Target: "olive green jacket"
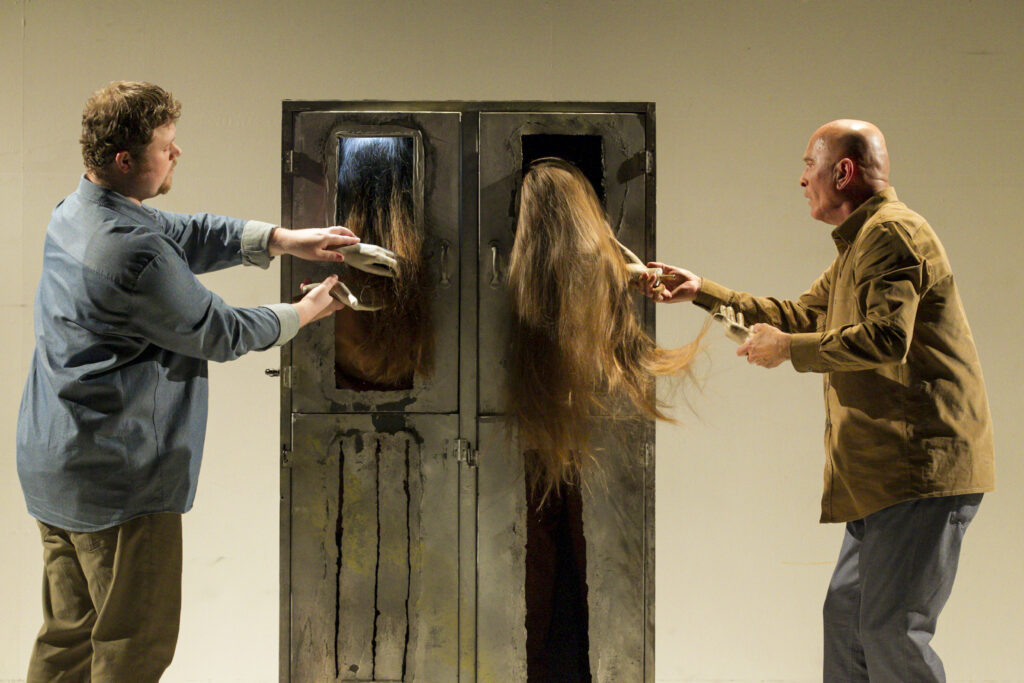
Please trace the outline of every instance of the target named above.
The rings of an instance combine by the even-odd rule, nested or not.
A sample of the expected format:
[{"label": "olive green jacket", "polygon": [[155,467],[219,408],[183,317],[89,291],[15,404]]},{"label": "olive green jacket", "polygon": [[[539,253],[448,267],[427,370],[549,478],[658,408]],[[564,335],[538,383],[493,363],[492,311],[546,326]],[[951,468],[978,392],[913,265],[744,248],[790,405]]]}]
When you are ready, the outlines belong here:
[{"label": "olive green jacket", "polygon": [[705,278],[695,303],[708,310],[727,304],[742,312],[748,324],[765,322],[791,334],[791,362],[797,371],[824,373],[826,419],[824,488],[821,522],[843,522],[858,519],[894,504],[913,499],[989,491],[994,488],[993,445],[991,420],[979,359],[945,250],[928,223],[898,200],[891,186],[867,200],[831,233],[839,252],[832,264],[796,302],[755,296],[730,290]]}]

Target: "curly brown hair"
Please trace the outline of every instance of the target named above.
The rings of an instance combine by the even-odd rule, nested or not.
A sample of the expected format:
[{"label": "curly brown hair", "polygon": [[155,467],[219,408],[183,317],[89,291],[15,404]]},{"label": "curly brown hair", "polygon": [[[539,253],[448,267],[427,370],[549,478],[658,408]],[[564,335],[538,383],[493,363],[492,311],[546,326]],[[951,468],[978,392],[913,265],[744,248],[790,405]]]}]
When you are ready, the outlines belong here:
[{"label": "curly brown hair", "polygon": [[152,138],[153,129],[178,120],[182,106],[168,91],[147,82],[115,81],[92,94],[85,105],[82,116],[82,135],[80,139],[85,167],[91,171],[99,171],[111,163],[119,152],[126,151],[134,158],[138,158]]}]

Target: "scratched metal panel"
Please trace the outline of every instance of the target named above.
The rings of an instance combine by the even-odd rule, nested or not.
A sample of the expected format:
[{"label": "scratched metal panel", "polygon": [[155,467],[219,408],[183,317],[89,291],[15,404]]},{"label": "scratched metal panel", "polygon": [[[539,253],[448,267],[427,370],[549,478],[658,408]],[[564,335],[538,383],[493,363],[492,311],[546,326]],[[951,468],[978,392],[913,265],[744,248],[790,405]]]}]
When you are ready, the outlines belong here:
[{"label": "scratched metal panel", "polygon": [[525,586],[526,524],[525,484],[522,456],[507,442],[502,423],[494,418],[479,422],[478,512],[477,680],[507,683],[526,683],[526,609]]},{"label": "scratched metal panel", "polygon": [[449,453],[457,431],[457,416],[378,416],[338,414],[293,416],[291,473],[290,596],[291,680],[295,682],[350,681],[455,681],[458,668],[458,464]]},{"label": "scratched metal panel", "polygon": [[[306,413],[370,412],[374,411],[448,413],[458,410],[459,245],[460,157],[460,114],[452,112],[359,112],[319,111],[297,113],[294,117],[291,206],[292,227],[323,227],[335,224],[337,185],[337,136],[405,135],[415,138],[414,202],[418,219],[423,221],[428,236],[423,250],[429,266],[431,309],[435,339],[435,368],[431,377],[414,376],[412,388],[380,391],[338,388],[334,372],[334,326],[331,318],[306,326],[292,342],[293,388],[292,411]],[[291,298],[297,297],[302,280],[321,281],[329,274],[345,269],[336,265],[291,259],[290,282],[284,283]]]},{"label": "scratched metal panel", "polygon": [[378,609],[375,626],[375,676],[380,680],[403,680],[405,668],[405,652],[409,618],[405,609],[409,595],[411,549],[409,505],[411,494],[409,476],[415,469],[416,446],[406,434],[393,435],[379,434],[378,473],[378,566],[376,588]]},{"label": "scratched metal panel", "polygon": [[645,671],[647,639],[653,638],[653,610],[648,621],[645,573],[654,569],[647,564],[648,545],[653,541],[653,519],[648,519],[647,490],[654,482],[647,482],[646,447],[652,440],[653,423],[646,421],[620,421],[601,419],[594,421],[592,436],[598,467],[588,472],[583,489],[583,524],[586,541],[590,652],[591,670],[594,682],[643,681],[653,679],[653,671]]},{"label": "scratched metal panel", "polygon": [[377,603],[376,581],[381,560],[378,546],[379,528],[378,503],[380,444],[375,435],[363,431],[342,435],[337,443],[341,476],[338,489],[340,512],[336,524],[336,544],[340,549],[337,566],[337,606],[339,618],[336,637],[337,662],[340,680],[374,680],[375,614]]},{"label": "scratched metal panel", "polygon": [[[653,584],[653,500],[647,499],[653,488],[653,463],[646,463],[645,454],[653,442],[653,425],[648,421],[629,422],[595,419],[592,436],[600,467],[589,472],[583,486],[583,527],[586,544],[587,593],[591,673],[595,683],[654,680],[649,651],[653,646],[653,605],[648,602],[647,583]],[[526,605],[525,596],[526,506],[522,456],[507,442],[500,422],[492,418],[480,422],[478,537],[478,677],[483,681],[526,682]]]},{"label": "scratched metal panel", "polygon": [[460,473],[466,469],[452,458],[450,447],[458,432],[458,416],[422,416],[414,416],[411,420],[423,440],[420,451],[425,454],[421,459],[419,471],[410,476],[410,490],[418,493],[419,504],[413,508],[410,517],[410,531],[413,541],[410,552],[410,575],[408,664],[405,681],[431,683],[458,680],[459,652],[458,646],[460,589],[459,582],[460,557],[472,556],[471,550],[460,549],[459,518]]},{"label": "scratched metal panel", "polygon": [[334,681],[338,679],[338,669],[336,656],[338,548],[336,528],[338,520],[340,449],[337,431],[321,424],[311,423],[298,423],[293,430],[294,447],[291,474],[292,490],[290,564],[291,585],[284,588],[290,591],[291,681],[298,683],[309,681]]},{"label": "scratched metal panel", "polygon": [[[479,252],[480,368],[506,367],[508,304],[504,285],[514,234],[517,190],[522,180],[523,148],[522,137],[529,135],[580,135],[599,136],[603,161],[603,182],[606,210],[616,238],[643,259],[645,254],[647,222],[646,195],[645,114],[515,112],[511,113],[480,113],[479,201],[480,231]],[[480,414],[501,413],[501,382],[480,384]],[[638,311],[643,304],[637,299]]]}]

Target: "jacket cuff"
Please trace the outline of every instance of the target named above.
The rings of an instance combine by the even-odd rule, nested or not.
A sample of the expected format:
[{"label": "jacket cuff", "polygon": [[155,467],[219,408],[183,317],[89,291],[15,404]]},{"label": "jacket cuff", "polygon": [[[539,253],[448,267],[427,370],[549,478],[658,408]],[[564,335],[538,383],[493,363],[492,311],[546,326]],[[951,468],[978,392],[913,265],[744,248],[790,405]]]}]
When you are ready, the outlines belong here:
[{"label": "jacket cuff", "polygon": [[295,337],[299,329],[299,314],[293,305],[289,303],[276,303],[263,306],[272,311],[278,317],[280,324],[280,334],[273,346],[281,346]]},{"label": "jacket cuff", "polygon": [[794,369],[800,372],[824,372],[828,370],[819,352],[822,335],[818,333],[792,333],[790,343],[790,359]]},{"label": "jacket cuff", "polygon": [[719,306],[727,302],[732,294],[732,290],[706,278],[702,278],[701,286],[693,303],[698,306],[710,312]]},{"label": "jacket cuff", "polygon": [[268,251],[268,245],[271,232],[276,227],[274,224],[250,220],[244,225],[241,240],[242,261],[244,265],[253,265],[264,269],[268,268],[272,259]]}]

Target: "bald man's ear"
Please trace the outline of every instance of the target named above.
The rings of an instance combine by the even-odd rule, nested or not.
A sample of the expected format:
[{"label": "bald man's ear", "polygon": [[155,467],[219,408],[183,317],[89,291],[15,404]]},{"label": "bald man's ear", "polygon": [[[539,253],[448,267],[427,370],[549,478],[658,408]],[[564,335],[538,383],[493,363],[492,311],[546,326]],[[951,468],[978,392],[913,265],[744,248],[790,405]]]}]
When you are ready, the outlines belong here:
[{"label": "bald man's ear", "polygon": [[851,158],[842,158],[835,165],[833,171],[833,178],[837,189],[842,190],[849,186],[853,181],[857,172],[857,165]]}]

